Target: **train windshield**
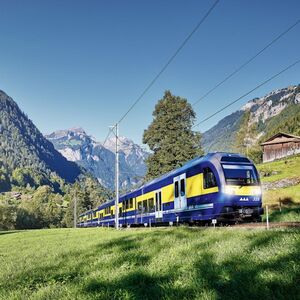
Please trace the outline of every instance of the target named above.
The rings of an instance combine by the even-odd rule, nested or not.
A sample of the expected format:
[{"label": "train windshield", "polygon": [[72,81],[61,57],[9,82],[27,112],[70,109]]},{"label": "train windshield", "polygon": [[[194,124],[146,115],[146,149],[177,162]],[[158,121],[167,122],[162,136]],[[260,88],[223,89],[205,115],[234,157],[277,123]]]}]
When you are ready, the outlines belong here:
[{"label": "train windshield", "polygon": [[223,165],[224,174],[225,176],[226,184],[231,185],[238,185],[242,186],[255,185],[259,184],[259,180],[256,172],[253,166],[233,165]]}]

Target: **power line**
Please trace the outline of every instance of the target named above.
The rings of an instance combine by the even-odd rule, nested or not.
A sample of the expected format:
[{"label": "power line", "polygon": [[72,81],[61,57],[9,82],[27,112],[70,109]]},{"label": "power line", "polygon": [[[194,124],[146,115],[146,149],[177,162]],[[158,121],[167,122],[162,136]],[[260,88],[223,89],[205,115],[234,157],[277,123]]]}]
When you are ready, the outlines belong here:
[{"label": "power line", "polygon": [[297,25],[300,23],[300,19],[298,19],[295,23],[288,27],[287,29],[277,36],[269,43],[260,50],[253,56],[246,61],[230,74],[208,91],[196,101],[191,105],[194,106],[198,103],[205,98],[220,86],[236,74],[251,62],[257,57],[261,54],[267,49],[281,38],[291,30]]},{"label": "power line", "polygon": [[154,78],[146,87],[140,95],[135,101],[129,108],[126,112],[120,119],[118,122],[118,124],[122,122],[129,113],[137,104],[143,97],[154,84],[167,68],[179,53],[184,47],[190,39],[199,28],[202,24],[207,18],[216,6],[220,0],[216,0],[207,12],[198,23],[196,26],[181,44],[163,67]]},{"label": "power line", "polygon": [[[278,35],[270,42],[266,45],[253,56],[247,60],[231,73],[227,76],[221,81],[208,91],[206,93],[193,103],[191,104],[192,108],[198,103],[205,98],[215,90],[240,71],[256,58],[271,46],[300,23],[300,19],[298,19],[298,20]],[[184,114],[189,112],[185,109],[182,113]],[[195,124],[193,127],[196,126]]]},{"label": "power line", "polygon": [[103,147],[105,147],[106,142],[107,142],[111,134],[112,133],[114,128],[115,128],[115,126],[111,126],[113,127],[110,127],[107,135],[103,143],[102,144]]},{"label": "power line", "polygon": [[214,113],[193,126],[194,127],[195,127],[205,122],[213,117],[224,110],[240,100],[245,97],[251,93],[264,85],[280,75],[293,67],[300,62],[300,60],[297,60],[297,61],[292,64],[291,64],[279,72],[255,87],[255,88],[252,89],[238,98],[231,102]]}]

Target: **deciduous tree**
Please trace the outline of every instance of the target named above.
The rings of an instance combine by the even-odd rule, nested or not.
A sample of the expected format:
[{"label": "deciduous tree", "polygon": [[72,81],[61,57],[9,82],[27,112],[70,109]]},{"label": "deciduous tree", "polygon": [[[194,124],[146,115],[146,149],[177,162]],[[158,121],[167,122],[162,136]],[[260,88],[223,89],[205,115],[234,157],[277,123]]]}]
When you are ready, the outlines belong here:
[{"label": "deciduous tree", "polygon": [[201,138],[200,133],[192,130],[192,126],[194,122],[196,115],[192,107],[187,101],[186,99],[172,95],[170,91],[166,91],[163,98],[156,104],[153,114],[153,121],[144,132],[143,139],[143,143],[147,144],[152,151],[153,152],[146,161],[148,169],[146,177],[149,179],[156,177],[173,169],[181,166],[187,161],[198,156],[203,154],[200,142]]}]

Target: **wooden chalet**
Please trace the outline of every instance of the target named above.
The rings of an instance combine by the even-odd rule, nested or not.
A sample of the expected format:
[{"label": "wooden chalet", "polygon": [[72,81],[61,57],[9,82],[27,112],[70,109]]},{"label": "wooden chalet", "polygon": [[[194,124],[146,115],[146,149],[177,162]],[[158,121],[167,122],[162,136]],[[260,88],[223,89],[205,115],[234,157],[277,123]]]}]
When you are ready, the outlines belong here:
[{"label": "wooden chalet", "polygon": [[300,137],[298,136],[293,135],[280,132],[275,135],[271,137],[267,140],[261,144],[263,152],[263,162],[268,162],[272,161],[292,155],[299,153],[300,153]]}]

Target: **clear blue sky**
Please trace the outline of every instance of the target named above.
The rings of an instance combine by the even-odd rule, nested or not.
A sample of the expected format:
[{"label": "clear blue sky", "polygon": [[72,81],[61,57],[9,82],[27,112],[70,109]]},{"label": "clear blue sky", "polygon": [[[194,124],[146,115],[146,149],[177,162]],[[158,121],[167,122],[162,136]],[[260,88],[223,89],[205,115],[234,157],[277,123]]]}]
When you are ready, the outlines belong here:
[{"label": "clear blue sky", "polygon": [[[43,133],[75,126],[80,126],[99,140],[103,140],[107,134],[108,126],[114,124],[126,111],[212,4],[214,1],[136,0],[120,1],[30,0],[0,0],[0,88],[12,97],[33,121]],[[121,124],[120,133],[141,143],[143,131],[151,123],[154,105],[167,89],[177,95],[184,97],[193,102],[300,17],[300,0],[249,1],[229,0],[221,0],[213,12],[154,86]],[[300,58],[300,24],[237,75],[214,92],[195,108],[199,120],[205,118],[217,109],[246,92],[287,65]],[[250,96],[199,127],[201,132],[208,129],[224,116],[237,109],[248,100],[257,96],[262,96],[273,89],[300,83],[300,64]]]}]

